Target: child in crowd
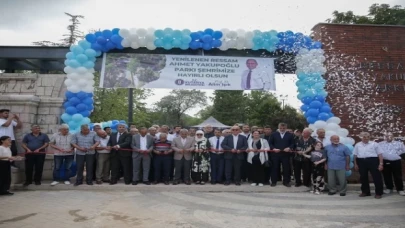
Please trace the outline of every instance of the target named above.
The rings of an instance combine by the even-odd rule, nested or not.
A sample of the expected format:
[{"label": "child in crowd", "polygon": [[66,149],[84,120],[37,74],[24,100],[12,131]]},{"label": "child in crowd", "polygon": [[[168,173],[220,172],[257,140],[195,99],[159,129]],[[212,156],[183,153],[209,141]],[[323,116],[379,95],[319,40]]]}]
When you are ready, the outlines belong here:
[{"label": "child in crowd", "polygon": [[304,155],[305,157],[310,158],[312,163],[313,163],[313,172],[312,170],[313,178],[313,188],[314,189],[309,192],[319,195],[320,194],[324,186],[324,170],[326,158],[326,154],[324,150],[323,149],[323,144],[320,142],[316,142],[314,146],[315,150],[310,153],[312,154],[308,155]]}]

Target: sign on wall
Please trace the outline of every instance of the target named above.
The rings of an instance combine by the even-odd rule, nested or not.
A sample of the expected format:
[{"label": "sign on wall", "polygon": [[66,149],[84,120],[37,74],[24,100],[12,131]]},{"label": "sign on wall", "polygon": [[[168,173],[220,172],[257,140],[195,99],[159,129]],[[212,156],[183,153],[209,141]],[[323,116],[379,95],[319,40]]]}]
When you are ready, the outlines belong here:
[{"label": "sign on wall", "polygon": [[105,88],[159,88],[182,89],[203,89],[226,90],[276,90],[275,80],[274,59],[269,58],[236,57],[214,56],[178,55],[150,54],[122,53],[105,53],[103,57],[103,62],[100,81],[100,87]]}]

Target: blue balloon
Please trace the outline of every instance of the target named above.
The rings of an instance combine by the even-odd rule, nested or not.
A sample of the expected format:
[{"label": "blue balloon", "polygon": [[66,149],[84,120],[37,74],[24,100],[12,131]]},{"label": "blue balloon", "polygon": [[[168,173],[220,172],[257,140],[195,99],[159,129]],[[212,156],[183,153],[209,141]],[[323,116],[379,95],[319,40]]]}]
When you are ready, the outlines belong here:
[{"label": "blue balloon", "polygon": [[68,62],[68,66],[73,67],[71,68],[76,68],[80,67],[80,63],[76,60],[69,60]]},{"label": "blue balloon", "polygon": [[320,114],[319,112],[318,119],[321,120],[326,121],[327,120],[331,117],[330,116],[328,113],[322,112]]},{"label": "blue balloon", "polygon": [[319,101],[317,100],[315,100],[311,102],[309,106],[312,108],[317,109],[321,108],[322,107],[322,103]]},{"label": "blue balloon", "polygon": [[74,114],[72,117],[72,121],[79,122],[81,122],[83,118],[84,117],[80,114]]},{"label": "blue balloon", "polygon": [[[102,47],[101,45],[97,43],[93,43],[91,47],[91,48],[95,50],[97,54],[97,51],[101,51]],[[101,52],[100,53],[101,55]]]},{"label": "blue balloon", "polygon": [[351,153],[354,149],[354,147],[353,146],[349,144],[345,144],[345,145],[350,151]]},{"label": "blue balloon", "polygon": [[185,50],[189,49],[189,44],[181,44],[180,49]]},{"label": "blue balloon", "polygon": [[157,47],[163,47],[164,43],[162,39],[157,39],[154,41],[154,45]]},{"label": "blue balloon", "polygon": [[172,35],[168,34],[166,34],[163,38],[163,43],[166,44],[171,43],[173,39]]},{"label": "blue balloon", "polygon": [[103,30],[103,32],[102,32],[104,37],[107,39],[111,39],[109,38],[113,35],[112,31],[108,30]]},{"label": "blue balloon", "polygon": [[195,50],[199,48],[200,48],[201,43],[197,41],[193,41],[195,40],[191,41],[189,45],[191,49]]},{"label": "blue balloon", "polygon": [[322,104],[325,100],[325,97],[320,95],[316,95],[314,98],[314,100],[320,101]]},{"label": "blue balloon", "polygon": [[110,50],[114,49],[116,45],[111,41],[109,41],[106,43],[106,47],[109,51]]},{"label": "blue balloon", "polygon": [[120,122],[117,120],[112,120],[112,124],[116,124]]},{"label": "blue balloon", "polygon": [[96,36],[93,34],[87,34],[85,37],[85,38],[88,42],[93,43],[96,41]]},{"label": "blue balloon", "polygon": [[218,40],[223,37],[223,33],[220,31],[214,31],[214,33],[212,35],[214,39]]},{"label": "blue balloon", "polygon": [[305,114],[310,117],[311,116],[315,118],[317,118],[319,114],[319,113],[318,109],[314,109],[310,108]]},{"label": "blue balloon", "polygon": [[67,108],[66,107],[66,111],[65,109],[66,113],[67,113],[71,115],[73,115],[77,113],[77,109],[75,107],[71,106]]},{"label": "blue balloon", "polygon": [[87,105],[92,105],[94,103],[93,99],[88,97],[89,98],[84,99],[82,102]]},{"label": "blue balloon", "polygon": [[181,42],[184,44],[189,44],[192,40],[192,38],[188,35],[183,35],[181,39]]},{"label": "blue balloon", "polygon": [[159,29],[157,30],[155,30],[154,35],[158,38],[163,38],[165,34],[163,30]]},{"label": "blue balloon", "polygon": [[181,40],[179,39],[182,39],[183,35],[182,31],[178,30],[174,30],[172,35],[173,37],[173,38]]},{"label": "blue balloon", "polygon": [[320,108],[320,112],[329,113],[331,112],[331,109],[329,105],[325,105],[325,104]]},{"label": "blue balloon", "polygon": [[309,105],[312,101],[313,99],[310,97],[306,96],[302,98],[301,101],[305,104]]},{"label": "blue balloon", "polygon": [[72,118],[72,116],[66,113],[64,113],[61,115],[61,119],[66,123],[69,122]]},{"label": "blue balloon", "polygon": [[96,31],[94,35],[96,36],[96,38],[103,35],[101,31],[97,31],[97,33]]},{"label": "blue balloon", "polygon": [[172,34],[174,30],[171,28],[166,28],[163,30],[165,34]]},{"label": "blue balloon", "polygon": [[81,122],[81,124],[90,124],[91,120],[87,117],[84,117]]},{"label": "blue balloon", "polygon": [[347,170],[349,171],[346,171],[346,177],[351,176],[352,175],[352,171],[351,170]]},{"label": "blue balloon", "polygon": [[190,35],[190,36],[192,39],[192,40],[196,41],[194,40],[199,40],[200,39],[200,35],[196,32],[192,32]]},{"label": "blue balloon", "polygon": [[205,50],[211,50],[212,48],[212,44],[210,43],[203,43],[202,48]]},{"label": "blue balloon", "polygon": [[66,110],[67,108],[73,106],[70,102],[66,101],[63,105],[63,106]]},{"label": "blue balloon", "polygon": [[79,54],[76,56],[76,60],[80,63],[83,63],[87,61],[88,59],[88,57],[84,54]]},{"label": "blue balloon", "polygon": [[120,120],[119,123],[126,123],[126,121],[124,120]]},{"label": "blue balloon", "polygon": [[72,120],[68,122],[68,123],[70,129],[74,129],[80,126],[80,125],[81,124],[76,121]]},{"label": "blue balloon", "polygon": [[93,93],[86,93],[87,95],[87,97],[92,98],[93,97]]},{"label": "blue balloon", "polygon": [[65,97],[69,99],[73,97],[76,97],[77,95],[78,94],[68,91],[65,92]]},{"label": "blue balloon", "polygon": [[170,43],[165,43],[163,47],[165,50],[169,50],[173,48],[172,44]]},{"label": "blue balloon", "polygon": [[112,28],[112,33],[115,35],[119,34],[120,29],[118,28],[114,28],[113,30]]},{"label": "blue balloon", "polygon": [[70,49],[71,49],[71,50],[75,55],[82,54],[84,51],[85,50],[81,47],[77,45],[72,45]]},{"label": "blue balloon", "polygon": [[92,105],[87,105],[86,107],[88,111],[90,111],[94,110],[94,106]]},{"label": "blue balloon", "polygon": [[208,28],[204,30],[204,33],[208,35],[211,35],[212,36],[214,32],[214,30],[210,28]]},{"label": "blue balloon", "polygon": [[353,169],[354,168],[354,164],[355,163],[351,162],[350,162],[349,166],[350,164],[350,169]]},{"label": "blue balloon", "polygon": [[103,45],[107,43],[108,42],[106,38],[102,36],[98,36],[97,39],[97,43],[101,45]]},{"label": "blue balloon", "polygon": [[73,52],[69,52],[65,55],[66,57],[66,58],[70,60],[71,59],[75,59],[75,56]]},{"label": "blue balloon", "polygon": [[120,44],[123,39],[118,35],[112,35],[110,39],[114,44]]},{"label": "blue balloon", "polygon": [[210,43],[212,40],[212,36],[207,34],[203,36],[202,41],[205,43]]},{"label": "blue balloon", "polygon": [[172,44],[173,47],[180,47],[182,45],[181,40],[177,39],[174,39],[171,44]]},{"label": "blue balloon", "polygon": [[85,40],[82,40],[77,43],[81,46],[79,47],[81,47],[85,50],[91,48],[91,43]]},{"label": "blue balloon", "polygon": [[79,113],[84,117],[89,117],[90,116],[90,112],[86,110]]},{"label": "blue balloon", "polygon": [[94,68],[95,64],[94,62],[90,61],[86,61],[86,62],[82,64],[82,66],[88,69]]},{"label": "blue balloon", "polygon": [[81,112],[87,110],[87,105],[86,105],[82,103],[81,103],[77,105],[76,106],[76,110],[77,108],[78,112]]},{"label": "blue balloon", "polygon": [[322,47],[322,43],[318,41],[314,41],[316,42],[313,42],[311,48],[314,49],[321,49]]},{"label": "blue balloon", "polygon": [[89,49],[85,50],[84,54],[89,58],[97,56],[96,55],[96,51],[92,49]]},{"label": "blue balloon", "polygon": [[354,162],[354,155],[352,154],[348,155],[350,156],[350,162]]},{"label": "blue balloon", "polygon": [[308,110],[309,110],[310,107],[309,106],[304,104],[305,105],[302,105],[300,109],[305,112]]},{"label": "blue balloon", "polygon": [[75,106],[79,104],[80,102],[81,104],[81,100],[77,97],[73,97],[69,99],[69,103],[70,102],[72,106]]},{"label": "blue balloon", "polygon": [[306,117],[308,118],[306,119],[309,124],[312,124],[316,122],[317,120],[317,118],[312,116],[308,116],[310,117]]},{"label": "blue balloon", "polygon": [[213,47],[217,48],[221,46],[222,45],[222,41],[220,40],[213,40],[211,44],[212,44]]}]

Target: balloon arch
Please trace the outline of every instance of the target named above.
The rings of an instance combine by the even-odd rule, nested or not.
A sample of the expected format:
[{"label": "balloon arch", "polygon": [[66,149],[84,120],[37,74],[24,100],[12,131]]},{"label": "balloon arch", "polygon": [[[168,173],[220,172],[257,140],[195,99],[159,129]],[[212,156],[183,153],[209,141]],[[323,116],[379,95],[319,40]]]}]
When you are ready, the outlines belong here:
[{"label": "balloon arch", "polygon": [[[255,31],[233,30],[223,29],[219,31],[208,28],[203,31],[192,32],[188,29],[180,30],[174,30],[170,28],[160,29],[116,29],[99,31],[86,35],[84,40],[79,41],[77,45],[72,45],[66,56],[64,72],[68,75],[64,83],[67,87],[66,100],[64,104],[65,112],[60,118],[69,125],[71,133],[80,132],[80,125],[92,123],[89,117],[94,107],[93,95],[94,85],[94,68],[97,56],[114,49],[132,48],[137,49],[145,46],[149,51],[158,48],[163,48],[167,50],[174,48],[198,50],[196,49],[210,50],[216,48],[221,50],[236,49],[266,50],[270,52],[281,50],[287,53],[295,54],[298,93],[298,97],[303,103],[301,108],[311,129],[325,128],[327,137],[335,134],[340,136],[341,142],[346,144],[352,151],[355,140],[349,137],[349,131],[339,126],[341,120],[333,115],[331,106],[326,101],[327,93],[325,89],[326,80],[321,76],[326,73],[326,69],[323,65],[325,58],[321,43],[313,40],[308,36],[290,31],[282,32],[253,30]],[[110,126],[114,129],[120,121],[113,120],[101,123],[102,127]],[[352,174],[349,170],[347,175]]]}]

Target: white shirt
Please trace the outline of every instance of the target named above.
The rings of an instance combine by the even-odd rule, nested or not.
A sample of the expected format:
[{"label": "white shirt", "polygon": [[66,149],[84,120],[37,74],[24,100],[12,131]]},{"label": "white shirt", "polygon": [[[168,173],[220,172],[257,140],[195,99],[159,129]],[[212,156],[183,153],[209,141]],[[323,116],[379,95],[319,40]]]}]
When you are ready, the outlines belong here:
[{"label": "white shirt", "polygon": [[181,141],[184,147],[186,144],[187,138],[182,138],[181,136]]},{"label": "white shirt", "polygon": [[147,150],[147,139],[145,134],[145,136],[141,136],[140,134],[140,150]]},{"label": "white shirt", "polygon": [[12,139],[10,140],[15,140],[14,131],[14,127],[18,126],[17,125],[17,122],[13,120],[12,120],[11,124],[7,127],[4,127],[3,124],[7,122],[7,119],[0,119],[0,137],[3,136],[8,136]]},{"label": "white shirt", "polygon": [[286,132],[283,133],[279,132],[282,139],[283,139],[284,136]]},{"label": "white shirt", "polygon": [[381,154],[381,152],[377,143],[372,141],[369,141],[367,144],[360,142],[356,144],[354,149],[352,154],[357,156],[357,158],[363,158],[378,157],[379,154]]},{"label": "white shirt", "polygon": [[[110,138],[110,136],[105,137],[107,138],[101,138],[100,136],[99,141],[99,146],[97,147],[107,147],[108,142]],[[98,153],[110,153],[110,151],[108,150],[97,150]]]},{"label": "white shirt", "polygon": [[247,140],[251,137],[251,133],[242,133],[240,134],[244,136],[248,139]]},{"label": "white shirt", "polygon": [[117,132],[117,136],[116,140],[117,138],[117,143],[118,143],[120,136],[124,133]]},{"label": "white shirt", "polygon": [[330,139],[329,139],[325,137],[321,140],[322,139],[318,138],[318,136],[314,136],[313,138],[317,140],[317,141],[322,143],[324,147],[331,144],[331,143]]},{"label": "white shirt", "polygon": [[382,153],[383,157],[384,160],[395,161],[395,160],[399,160],[401,159],[400,155],[405,153],[405,147],[403,143],[398,141],[390,141],[392,142],[383,141],[378,144]]},{"label": "white shirt", "polygon": [[[218,137],[216,136],[212,136],[214,137],[210,137],[209,140],[210,144],[212,149],[216,149],[216,144],[217,146]],[[219,146],[218,150],[222,150],[221,144],[224,139],[223,135],[222,137],[221,135],[219,138]],[[224,152],[214,152],[213,153],[221,154]]]},{"label": "white shirt", "polygon": [[268,90],[275,90],[275,86],[274,82],[272,82],[271,78],[266,71],[262,71],[259,69],[254,69],[250,71],[252,72],[251,73],[250,88],[247,88],[247,78],[250,70],[245,70],[242,74],[241,84],[241,88],[244,90],[263,90],[261,89]]},{"label": "white shirt", "polygon": [[[11,151],[9,147],[0,146],[0,157],[11,157],[12,155]],[[8,161],[8,159],[2,159],[0,160]]]},{"label": "white shirt", "polygon": [[235,135],[237,136],[233,135],[232,134],[233,138],[234,149],[237,149],[237,146],[239,135]]}]

